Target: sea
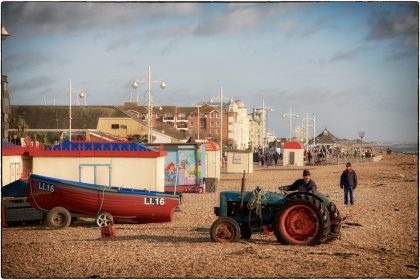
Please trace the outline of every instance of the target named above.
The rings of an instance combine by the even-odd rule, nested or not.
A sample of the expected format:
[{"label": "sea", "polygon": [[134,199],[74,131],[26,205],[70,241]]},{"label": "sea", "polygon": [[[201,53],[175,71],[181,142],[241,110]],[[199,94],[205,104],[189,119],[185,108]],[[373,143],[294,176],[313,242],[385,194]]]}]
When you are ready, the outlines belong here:
[{"label": "sea", "polygon": [[388,151],[386,150],[389,148],[390,148],[392,152],[409,153],[413,153],[417,154],[419,153],[419,149],[418,145],[397,145],[393,144],[395,145],[381,146],[375,146],[374,148],[378,150]]}]

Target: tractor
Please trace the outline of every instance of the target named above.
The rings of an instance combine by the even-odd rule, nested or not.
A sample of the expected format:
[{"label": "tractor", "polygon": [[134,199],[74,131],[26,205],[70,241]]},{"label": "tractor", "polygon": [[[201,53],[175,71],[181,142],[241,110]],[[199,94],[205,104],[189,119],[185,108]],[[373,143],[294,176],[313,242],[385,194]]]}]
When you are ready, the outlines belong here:
[{"label": "tractor", "polygon": [[220,192],[220,205],[213,210],[218,217],[211,226],[210,231],[211,240],[215,242],[236,242],[242,239],[250,239],[253,233],[261,233],[274,234],[280,243],[294,245],[314,245],[331,242],[339,237],[341,229],[341,217],[338,209],[329,196],[320,192],[301,192],[297,191],[289,192],[285,186],[279,187],[279,192],[265,192],[259,185],[251,192],[245,192],[245,173],[242,179],[241,192],[227,191]]}]

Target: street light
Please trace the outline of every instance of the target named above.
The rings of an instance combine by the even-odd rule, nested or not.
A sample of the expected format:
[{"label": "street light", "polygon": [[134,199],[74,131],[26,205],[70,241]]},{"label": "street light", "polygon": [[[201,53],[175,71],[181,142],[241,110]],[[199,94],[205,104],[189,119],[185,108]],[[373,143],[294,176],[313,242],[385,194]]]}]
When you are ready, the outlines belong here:
[{"label": "street light", "polygon": [[[306,124],[303,124],[305,129],[304,131],[306,140],[305,144],[306,146],[307,151],[309,147],[308,139],[309,135],[309,127],[315,127],[315,115],[313,115],[313,118],[309,118],[308,114],[307,112],[306,118],[302,119],[302,121],[306,121]],[[315,144],[315,128],[314,130],[314,146]],[[312,124],[309,124],[309,120],[310,122],[312,119]]]},{"label": "street light", "polygon": [[298,118],[299,116],[298,114],[292,113],[292,110],[290,106],[289,113],[286,113],[281,116],[284,118],[287,116],[289,116],[289,141],[291,141],[292,129],[292,117],[294,117]]},{"label": "street light", "polygon": [[269,107],[265,107],[264,98],[262,101],[262,109],[256,109],[262,111],[262,127],[261,132],[262,136],[261,138],[262,142],[262,146],[263,150],[266,145],[268,146],[267,132],[268,122],[268,112],[272,112],[274,111],[273,109]]},{"label": "street light", "polygon": [[363,143],[363,139],[365,136],[365,131],[359,131],[359,132],[358,134],[361,139],[361,143],[360,154],[360,158],[362,162],[362,157]]},{"label": "street light", "polygon": [[70,80],[69,78],[69,142],[71,142],[72,138],[71,128],[72,126],[72,110],[71,112],[72,106],[72,94],[76,94],[77,95],[77,99],[78,105],[80,105],[79,100],[79,98],[85,100],[85,106],[86,104],[86,96],[87,96],[85,92],[78,90],[72,90],[71,78]]},{"label": "street light", "polygon": [[148,87],[148,138],[148,143],[152,143],[152,134],[151,136],[152,130],[152,125],[151,121],[152,111],[152,105],[151,84],[154,83],[159,83],[161,89],[165,89],[166,88],[166,84],[163,80],[159,81],[152,81],[151,78],[151,68],[152,67],[148,66],[148,76],[147,80],[142,80],[136,79],[133,83],[132,85],[133,89],[137,89],[142,83],[147,83]]},{"label": "street light", "polygon": [[195,105],[194,107],[198,108],[197,109],[197,139],[199,142],[200,134],[200,107],[203,105]]}]

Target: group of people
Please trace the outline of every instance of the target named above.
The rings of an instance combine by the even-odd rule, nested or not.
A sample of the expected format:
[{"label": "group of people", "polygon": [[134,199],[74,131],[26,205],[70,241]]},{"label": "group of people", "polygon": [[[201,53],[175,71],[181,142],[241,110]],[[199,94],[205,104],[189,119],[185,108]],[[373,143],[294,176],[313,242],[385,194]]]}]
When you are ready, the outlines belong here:
[{"label": "group of people", "polygon": [[272,164],[272,160],[273,161],[276,166],[278,162],[278,160],[282,160],[282,154],[280,154],[276,152],[274,154],[266,153],[268,152],[264,153],[260,152],[258,156],[259,156],[259,160],[262,166],[266,165],[267,167]]},{"label": "group of people", "polygon": [[[355,200],[354,197],[354,191],[357,187],[358,182],[357,177],[355,170],[353,170],[350,161],[346,165],[346,169],[342,173],[340,179],[340,188],[344,190],[344,205],[347,206],[350,202],[350,205],[354,205]],[[303,172],[303,178],[297,180],[291,185],[286,187],[285,190],[290,191],[311,192],[317,192],[317,186],[315,182],[311,178],[311,174],[309,170],[305,169]]]}]

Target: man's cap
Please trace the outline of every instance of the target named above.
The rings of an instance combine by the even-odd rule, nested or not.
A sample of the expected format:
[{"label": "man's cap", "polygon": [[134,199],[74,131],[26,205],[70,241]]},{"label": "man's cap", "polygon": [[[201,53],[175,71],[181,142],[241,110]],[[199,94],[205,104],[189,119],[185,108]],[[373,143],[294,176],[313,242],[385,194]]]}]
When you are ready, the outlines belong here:
[{"label": "man's cap", "polygon": [[311,176],[310,171],[306,169],[303,171],[303,176]]},{"label": "man's cap", "polygon": [[347,162],[346,165],[346,167],[351,167],[351,163],[349,162]]}]

